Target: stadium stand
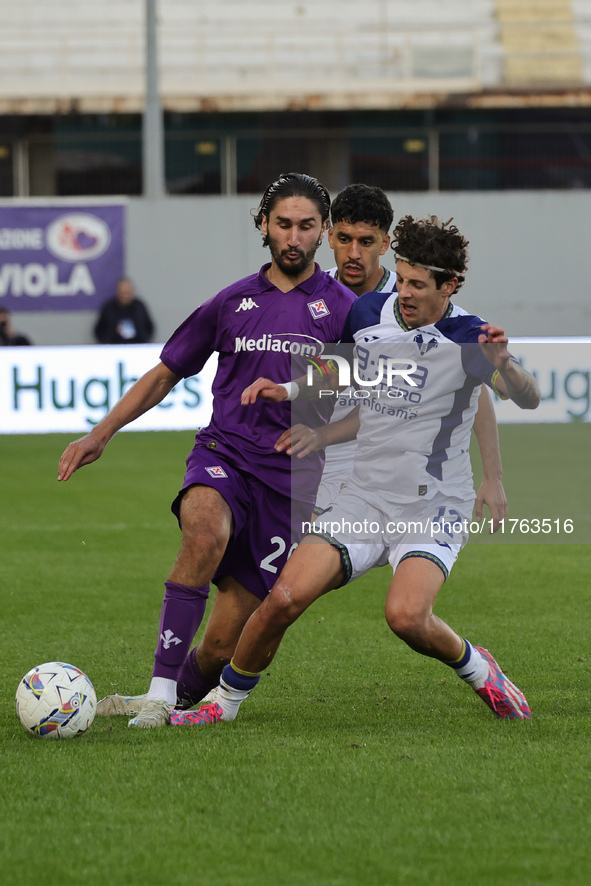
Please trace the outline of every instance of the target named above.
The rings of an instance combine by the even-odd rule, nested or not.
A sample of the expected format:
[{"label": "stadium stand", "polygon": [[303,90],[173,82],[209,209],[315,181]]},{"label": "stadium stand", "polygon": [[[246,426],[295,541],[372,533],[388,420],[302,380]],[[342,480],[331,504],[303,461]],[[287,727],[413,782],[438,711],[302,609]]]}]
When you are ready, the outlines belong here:
[{"label": "stadium stand", "polygon": [[[591,83],[591,3],[587,0],[417,0],[365,0],[326,0],[320,4],[306,0],[219,0],[197,3],[186,0],[159,0],[162,99],[166,109],[176,110],[289,108],[295,100],[315,109],[357,105],[363,97],[363,107],[399,106],[407,95],[538,85],[571,86]],[[140,0],[103,0],[99,5],[67,0],[41,4],[28,0],[0,0],[3,25],[0,35],[0,113],[58,113],[72,104],[78,112],[141,111],[143,83],[143,12]]]},{"label": "stadium stand", "polygon": [[[548,263],[557,223],[571,252],[585,254],[591,176],[591,0],[297,0],[155,0],[158,15],[159,89],[163,110],[166,199],[142,200],[145,167],[142,137],[145,77],[145,0],[51,0],[0,0],[0,198],[5,206],[66,200],[68,204],[128,198],[129,270],[143,293],[149,294],[159,330],[168,330],[191,310],[195,294],[185,281],[199,279],[201,293],[217,291],[227,278],[248,274],[260,258],[260,246],[243,221],[268,182],[287,169],[306,169],[333,192],[355,180],[377,185],[396,196],[397,211],[437,212],[469,221],[476,254],[471,279],[484,307],[493,299],[515,334],[575,334],[589,325],[588,289],[576,262],[568,261],[566,278],[559,263]],[[30,312],[22,326],[37,344],[86,343],[92,322],[82,312]],[[201,262],[201,256],[219,253],[220,230],[231,232],[232,245],[223,262]],[[495,280],[500,255],[507,279],[520,281],[520,291],[499,292]],[[559,290],[569,301],[556,313],[551,293]],[[191,195],[209,195],[209,200],[186,199]]]},{"label": "stadium stand", "polygon": [[508,85],[536,85],[556,82],[566,85],[579,85],[584,82],[582,58],[574,8],[569,0],[496,0],[501,39],[505,58],[505,79]]},{"label": "stadium stand", "polygon": [[[257,193],[268,175],[294,163],[304,164],[334,188],[354,178],[378,182],[389,190],[591,187],[591,129],[585,113],[591,102],[591,0],[323,0],[158,0],[160,93],[165,119],[166,186],[171,194]],[[140,194],[142,189],[141,115],[144,107],[144,0],[103,0],[99,5],[80,0],[54,0],[50,5],[28,0],[0,0],[0,196],[107,194]]]}]

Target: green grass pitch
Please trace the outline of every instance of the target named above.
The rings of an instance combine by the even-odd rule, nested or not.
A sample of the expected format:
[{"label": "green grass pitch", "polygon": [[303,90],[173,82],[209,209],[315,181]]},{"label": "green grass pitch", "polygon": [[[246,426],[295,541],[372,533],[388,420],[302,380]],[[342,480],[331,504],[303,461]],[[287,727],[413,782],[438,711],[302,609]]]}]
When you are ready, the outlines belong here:
[{"label": "green grass pitch", "polygon": [[456,886],[465,882],[482,886],[582,886],[591,881],[591,555],[589,513],[591,425],[505,426],[500,431],[511,513],[521,517],[574,518],[577,544],[468,543],[440,597],[436,611],[462,634],[491,649],[512,679],[525,691],[534,713],[531,721],[500,721],[443,665],[413,653],[390,633],[382,616],[388,570],[379,571],[318,601],[289,632],[278,656],[235,723],[211,727],[133,731],[122,718],[97,718],[88,733],[76,740],[48,743],[28,736],[15,718],[14,695],[19,679],[32,666],[54,658],[70,661],[89,673],[99,697],[114,691],[135,693],[145,690],[150,673],[164,580],[178,548],[179,532],[167,508],[182,479],[184,459],[193,442],[191,433],[119,434],[96,465],[83,469],[66,484],[56,483],[57,461],[70,436],[0,436],[1,621],[0,694],[0,868],[5,885],[56,884],[171,886]]}]

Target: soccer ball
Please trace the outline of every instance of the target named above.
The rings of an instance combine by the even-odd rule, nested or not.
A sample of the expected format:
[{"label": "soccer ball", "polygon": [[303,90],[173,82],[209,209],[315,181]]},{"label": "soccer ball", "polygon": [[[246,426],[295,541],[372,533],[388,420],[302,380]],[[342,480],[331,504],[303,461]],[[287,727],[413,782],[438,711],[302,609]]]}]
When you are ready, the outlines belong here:
[{"label": "soccer ball", "polygon": [[49,662],[33,668],[23,677],[17,689],[15,698],[17,715],[24,728],[31,734],[40,738],[56,739],[73,737],[83,734],[93,722],[96,710],[96,694],[90,679],[79,669],[70,664],[59,662]]}]

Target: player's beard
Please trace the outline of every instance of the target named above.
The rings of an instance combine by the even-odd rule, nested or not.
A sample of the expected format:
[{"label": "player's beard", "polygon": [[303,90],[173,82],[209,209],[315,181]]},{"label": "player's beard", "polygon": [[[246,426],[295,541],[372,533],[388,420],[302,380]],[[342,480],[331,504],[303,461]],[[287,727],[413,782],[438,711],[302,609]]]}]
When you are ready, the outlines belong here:
[{"label": "player's beard", "polygon": [[[280,250],[276,241],[269,237],[268,244],[272,257],[279,270],[287,276],[297,276],[306,270],[313,261],[319,244],[315,244],[313,248],[306,252],[300,249],[292,248],[293,249]],[[292,252],[297,253],[298,259],[288,259],[287,254]]]}]

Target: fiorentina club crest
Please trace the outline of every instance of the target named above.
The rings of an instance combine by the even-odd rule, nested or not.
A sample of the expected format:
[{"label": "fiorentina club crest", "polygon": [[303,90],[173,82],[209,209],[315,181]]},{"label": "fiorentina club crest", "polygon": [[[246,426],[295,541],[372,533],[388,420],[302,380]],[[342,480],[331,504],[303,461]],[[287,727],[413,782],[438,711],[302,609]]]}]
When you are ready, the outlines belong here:
[{"label": "fiorentina club crest", "polygon": [[213,478],[226,478],[228,476],[221,466],[213,466],[211,467],[206,467],[207,473]]},{"label": "fiorentina club crest", "polygon": [[419,348],[420,355],[423,356],[432,349],[436,348],[438,345],[437,339],[433,338],[427,342],[419,332],[413,339],[417,344]]},{"label": "fiorentina club crest", "polygon": [[321,299],[311,303],[308,303],[308,307],[312,315],[313,319],[319,319],[325,316],[329,315],[330,312],[326,305],[325,301]]}]

